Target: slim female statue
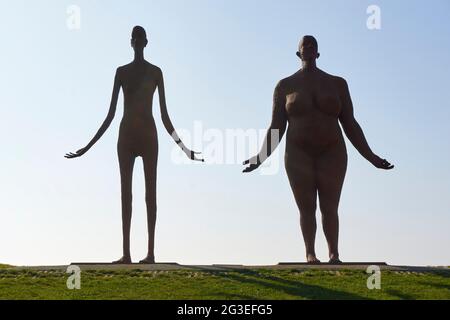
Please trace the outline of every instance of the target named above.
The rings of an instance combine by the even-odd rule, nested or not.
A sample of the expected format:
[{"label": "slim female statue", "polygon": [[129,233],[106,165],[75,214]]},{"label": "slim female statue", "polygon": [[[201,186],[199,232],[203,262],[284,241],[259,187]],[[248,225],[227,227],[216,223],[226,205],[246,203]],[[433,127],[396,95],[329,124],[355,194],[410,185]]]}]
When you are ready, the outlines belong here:
[{"label": "slim female statue", "polygon": [[[296,202],[300,212],[300,223],[306,249],[306,259],[308,263],[320,263],[315,252],[316,219],[315,215],[317,195],[319,199],[323,228],[328,245],[330,263],[340,263],[338,247],[338,205],[347,166],[347,152],[339,122],[348,138],[361,155],[376,167],[382,169],[390,169],[394,167],[386,159],[382,159],[372,152],[358,123],[354,117],[352,103],[347,84],[343,78],[331,75],[319,69],[316,65],[316,60],[319,56],[317,40],[312,36],[304,36],[301,41],[297,55],[302,60],[302,68],[292,75],[282,80],[277,84],[274,94],[272,120],[261,151],[255,156],[243,162],[247,166],[243,172],[250,172],[258,168],[277,146],[285,132],[288,123],[285,157],[285,167]],[[274,139],[271,134],[272,130],[278,130],[279,139]]]},{"label": "slim female statue", "polygon": [[158,144],[156,127],[152,112],[153,94],[158,87],[159,100],[162,120],[167,131],[191,160],[204,161],[196,157],[197,152],[189,150],[179,138],[170,120],[166,105],[163,75],[160,68],[144,60],[144,48],[148,45],[145,29],[137,25],[132,32],[131,45],[134,50],[134,60],[129,64],[119,67],[116,72],[110,108],[107,116],[100,128],[88,145],[74,153],[69,153],[64,156],[69,159],[79,157],[86,153],[100,138],[111,124],[115,114],[119,92],[121,87],[124,95],[124,111],[120,126],[117,148],[120,170],[121,184],[123,242],[123,257],[112,263],[121,264],[131,263],[130,244],[130,231],[132,211],[132,176],[135,158],[140,156],[143,160],[145,179],[147,216],[148,222],[148,255],[139,263],[154,263],[154,243],[156,216],[156,187]]}]

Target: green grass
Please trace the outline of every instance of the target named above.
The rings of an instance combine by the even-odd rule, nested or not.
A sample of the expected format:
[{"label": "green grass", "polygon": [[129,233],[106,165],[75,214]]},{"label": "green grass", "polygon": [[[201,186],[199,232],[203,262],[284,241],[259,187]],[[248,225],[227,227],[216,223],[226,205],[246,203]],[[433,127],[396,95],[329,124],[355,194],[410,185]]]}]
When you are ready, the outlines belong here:
[{"label": "green grass", "polygon": [[368,290],[366,284],[368,275],[364,271],[356,270],[327,271],[321,270],[276,270],[262,269],[223,271],[189,271],[185,270],[169,271],[143,271],[139,270],[123,271],[83,271],[81,275],[81,290],[68,290],[66,286],[67,274],[62,271],[45,271],[19,270],[11,268],[0,268],[0,299],[450,299],[450,270],[420,273],[416,272],[382,271],[381,282],[381,290]]}]

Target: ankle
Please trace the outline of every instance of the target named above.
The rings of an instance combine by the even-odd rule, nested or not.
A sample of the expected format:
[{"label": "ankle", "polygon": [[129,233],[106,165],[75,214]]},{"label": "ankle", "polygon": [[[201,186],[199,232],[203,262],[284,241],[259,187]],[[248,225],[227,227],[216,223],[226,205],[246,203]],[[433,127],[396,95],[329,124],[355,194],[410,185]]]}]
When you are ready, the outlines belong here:
[{"label": "ankle", "polygon": [[330,253],[329,256],[330,260],[339,260],[339,253],[335,252],[337,253],[334,252],[332,253]]}]

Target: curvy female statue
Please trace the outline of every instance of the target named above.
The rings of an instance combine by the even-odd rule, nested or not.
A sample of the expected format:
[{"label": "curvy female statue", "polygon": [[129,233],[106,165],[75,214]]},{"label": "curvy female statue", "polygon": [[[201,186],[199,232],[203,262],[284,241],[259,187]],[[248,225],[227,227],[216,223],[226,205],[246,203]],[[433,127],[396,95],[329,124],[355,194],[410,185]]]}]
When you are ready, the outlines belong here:
[{"label": "curvy female statue", "polygon": [[[243,172],[250,172],[258,168],[277,146],[285,132],[288,123],[285,157],[285,167],[296,202],[300,212],[300,223],[306,249],[306,258],[308,263],[320,263],[316,256],[315,249],[316,221],[316,202],[318,195],[322,217],[323,230],[328,243],[329,263],[340,263],[338,247],[338,205],[347,165],[347,152],[339,121],[348,138],[361,155],[376,167],[382,169],[393,169],[393,165],[373,153],[365,139],[363,132],[353,114],[353,107],[347,84],[343,78],[331,75],[319,69],[316,65],[316,60],[319,56],[317,40],[312,36],[304,36],[301,41],[297,55],[302,60],[302,68],[292,75],[280,81],[274,91],[272,120],[260,153],[245,161],[244,165],[249,165]],[[278,130],[278,139],[272,137],[272,130]]]},{"label": "curvy female statue", "polygon": [[114,117],[120,88],[122,88],[124,96],[124,114],[121,122],[117,147],[121,179],[122,218],[123,234],[123,257],[112,263],[123,264],[131,263],[130,246],[130,230],[132,210],[132,176],[135,158],[142,157],[145,175],[146,199],[148,226],[148,253],[146,258],[139,263],[154,263],[154,243],[156,216],[156,187],[158,144],[156,127],[152,113],[152,105],[154,92],[158,87],[160,109],[163,123],[167,131],[191,160],[204,161],[195,156],[196,152],[189,150],[178,137],[169,117],[166,105],[163,76],[160,68],[144,60],[144,49],[148,43],[145,30],[139,26],[135,26],[132,32],[131,46],[134,50],[134,60],[129,64],[119,67],[116,72],[110,108],[107,116],[100,128],[88,145],[74,153],[69,153],[64,156],[69,159],[82,156],[100,139],[111,123]]}]

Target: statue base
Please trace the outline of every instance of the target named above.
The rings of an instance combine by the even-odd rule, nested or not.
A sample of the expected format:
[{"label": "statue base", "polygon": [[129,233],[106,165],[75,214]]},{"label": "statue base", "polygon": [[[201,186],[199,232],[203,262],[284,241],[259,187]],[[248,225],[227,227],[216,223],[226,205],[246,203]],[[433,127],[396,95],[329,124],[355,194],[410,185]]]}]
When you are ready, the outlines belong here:
[{"label": "statue base", "polygon": [[296,262],[279,262],[278,265],[281,266],[299,265],[304,266],[316,266],[314,265],[321,266],[328,266],[326,265],[333,266],[360,266],[379,265],[385,266],[389,265],[385,262],[350,262],[332,263],[326,262],[316,263]]},{"label": "statue base", "polygon": [[133,265],[139,266],[146,265],[175,265],[175,266],[179,265],[178,263],[174,262],[165,262],[147,263],[133,263],[123,264],[108,262],[73,262],[69,265],[86,266],[105,265],[109,266],[122,265],[132,266]]}]

